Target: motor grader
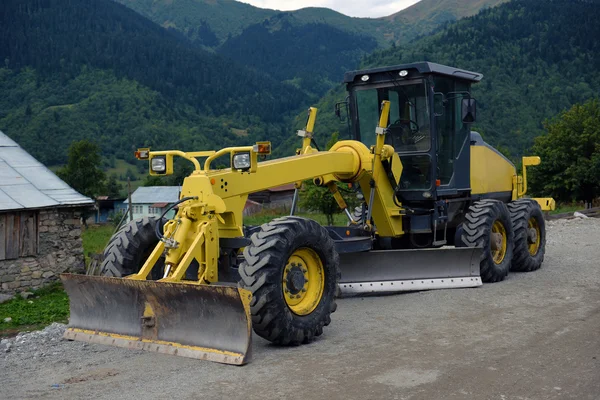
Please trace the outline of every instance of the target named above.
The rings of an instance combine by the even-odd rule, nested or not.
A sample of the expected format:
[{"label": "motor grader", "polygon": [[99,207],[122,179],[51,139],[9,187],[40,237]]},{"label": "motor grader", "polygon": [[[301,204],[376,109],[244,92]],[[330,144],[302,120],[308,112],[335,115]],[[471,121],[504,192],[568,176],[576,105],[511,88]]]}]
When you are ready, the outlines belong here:
[{"label": "motor grader", "polygon": [[[348,100],[335,106],[338,117],[347,119],[352,139],[339,141],[327,151],[319,151],[313,142],[317,109],[311,108],[305,128],[298,132],[303,144],[295,156],[260,161],[271,152],[270,142],[260,142],[250,146],[198,152],[137,150],[136,157],[148,161],[151,175],[165,176],[173,173],[175,156],[189,161],[195,169],[183,182],[180,200],[169,208],[177,210],[174,218],[145,218],[127,223],[112,237],[104,252],[101,276],[61,275],[70,299],[70,322],[65,338],[146,350],[240,365],[250,360],[252,331],[278,345],[295,345],[310,342],[329,324],[339,295],[470,287],[502,280],[512,271],[532,271],[541,267],[545,248],[545,229],[542,211],[554,208],[553,199],[524,199],[527,188],[526,168],[540,163],[539,157],[524,157],[520,176],[513,164],[469,129],[476,117],[476,102],[470,94],[470,85],[481,80],[481,74],[431,63],[420,63],[350,72],[345,75]],[[291,214],[257,227],[245,226],[243,212],[249,193],[295,182],[297,187]],[[325,227],[310,219],[294,216],[301,182],[308,180],[327,188],[348,217],[347,227]],[[365,201],[357,212],[350,212],[337,184],[351,184]],[[230,166],[215,169],[216,162],[225,158]]]}]

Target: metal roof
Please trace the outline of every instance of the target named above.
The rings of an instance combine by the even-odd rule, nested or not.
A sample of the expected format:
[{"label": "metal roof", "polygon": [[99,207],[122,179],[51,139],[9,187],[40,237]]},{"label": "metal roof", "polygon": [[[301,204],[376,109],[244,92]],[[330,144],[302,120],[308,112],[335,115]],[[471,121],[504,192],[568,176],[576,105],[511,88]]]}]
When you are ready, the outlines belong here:
[{"label": "metal roof", "polygon": [[346,72],[344,78],[344,83],[352,83],[357,76],[372,74],[392,72],[404,70],[416,69],[421,74],[437,74],[470,81],[473,82],[479,82],[483,77],[482,73],[473,72],[461,69],[430,62],[419,62],[415,63],[369,69]]},{"label": "metal roof", "polygon": [[95,202],[90,198],[82,195],[76,191],[59,178],[51,171],[29,154],[0,130],[0,211],[36,208],[69,206],[93,204]]},{"label": "metal roof", "polygon": [[[132,204],[144,204],[167,203],[173,203],[179,200],[181,188],[180,186],[151,186],[147,187],[138,187],[132,194]],[[127,199],[126,201],[123,203],[127,203]]]}]

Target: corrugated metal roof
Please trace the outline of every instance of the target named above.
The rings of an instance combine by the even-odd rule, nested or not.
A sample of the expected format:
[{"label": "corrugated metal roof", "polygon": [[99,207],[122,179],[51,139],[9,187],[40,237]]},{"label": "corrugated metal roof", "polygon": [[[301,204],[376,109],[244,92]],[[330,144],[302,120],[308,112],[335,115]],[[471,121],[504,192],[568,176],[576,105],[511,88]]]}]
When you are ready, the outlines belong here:
[{"label": "corrugated metal roof", "polygon": [[[132,204],[143,204],[166,203],[173,203],[179,200],[181,188],[180,186],[151,186],[147,187],[138,187],[132,194]],[[126,199],[125,203],[127,203]]]},{"label": "corrugated metal roof", "polygon": [[0,131],[0,211],[61,206],[94,204],[92,199],[82,195],[73,189],[42,164],[29,154],[10,138]]}]

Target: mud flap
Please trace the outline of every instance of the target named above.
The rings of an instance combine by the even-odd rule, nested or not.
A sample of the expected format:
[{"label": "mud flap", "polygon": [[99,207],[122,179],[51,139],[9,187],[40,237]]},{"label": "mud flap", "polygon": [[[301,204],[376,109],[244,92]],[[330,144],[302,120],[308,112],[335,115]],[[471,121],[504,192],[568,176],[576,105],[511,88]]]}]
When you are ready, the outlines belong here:
[{"label": "mud flap", "polygon": [[245,364],[250,360],[252,330],[249,304],[252,295],[249,291],[232,286],[183,284],[66,274],[62,274],[61,279],[70,301],[70,315],[68,328],[64,335],[66,339],[131,348],[237,365]]},{"label": "mud flap", "polygon": [[349,296],[371,293],[390,293],[408,291],[475,287],[483,285],[480,275],[480,261],[482,253],[482,248],[466,248],[457,248],[425,249],[409,250],[386,250],[344,254],[340,254],[341,279],[339,285],[342,295]]}]

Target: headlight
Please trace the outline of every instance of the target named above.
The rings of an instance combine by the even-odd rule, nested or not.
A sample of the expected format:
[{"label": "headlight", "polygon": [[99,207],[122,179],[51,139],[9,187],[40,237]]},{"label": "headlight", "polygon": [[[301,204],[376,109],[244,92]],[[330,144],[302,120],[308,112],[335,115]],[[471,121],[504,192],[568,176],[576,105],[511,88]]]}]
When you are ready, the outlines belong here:
[{"label": "headlight", "polygon": [[152,158],[151,163],[151,168],[152,172],[157,173],[165,173],[166,171],[166,157],[164,156],[157,156]]},{"label": "headlight", "polygon": [[249,152],[246,152],[242,153],[238,153],[233,156],[233,165],[234,169],[241,170],[243,170],[250,169],[251,165],[251,161],[250,154]]}]

